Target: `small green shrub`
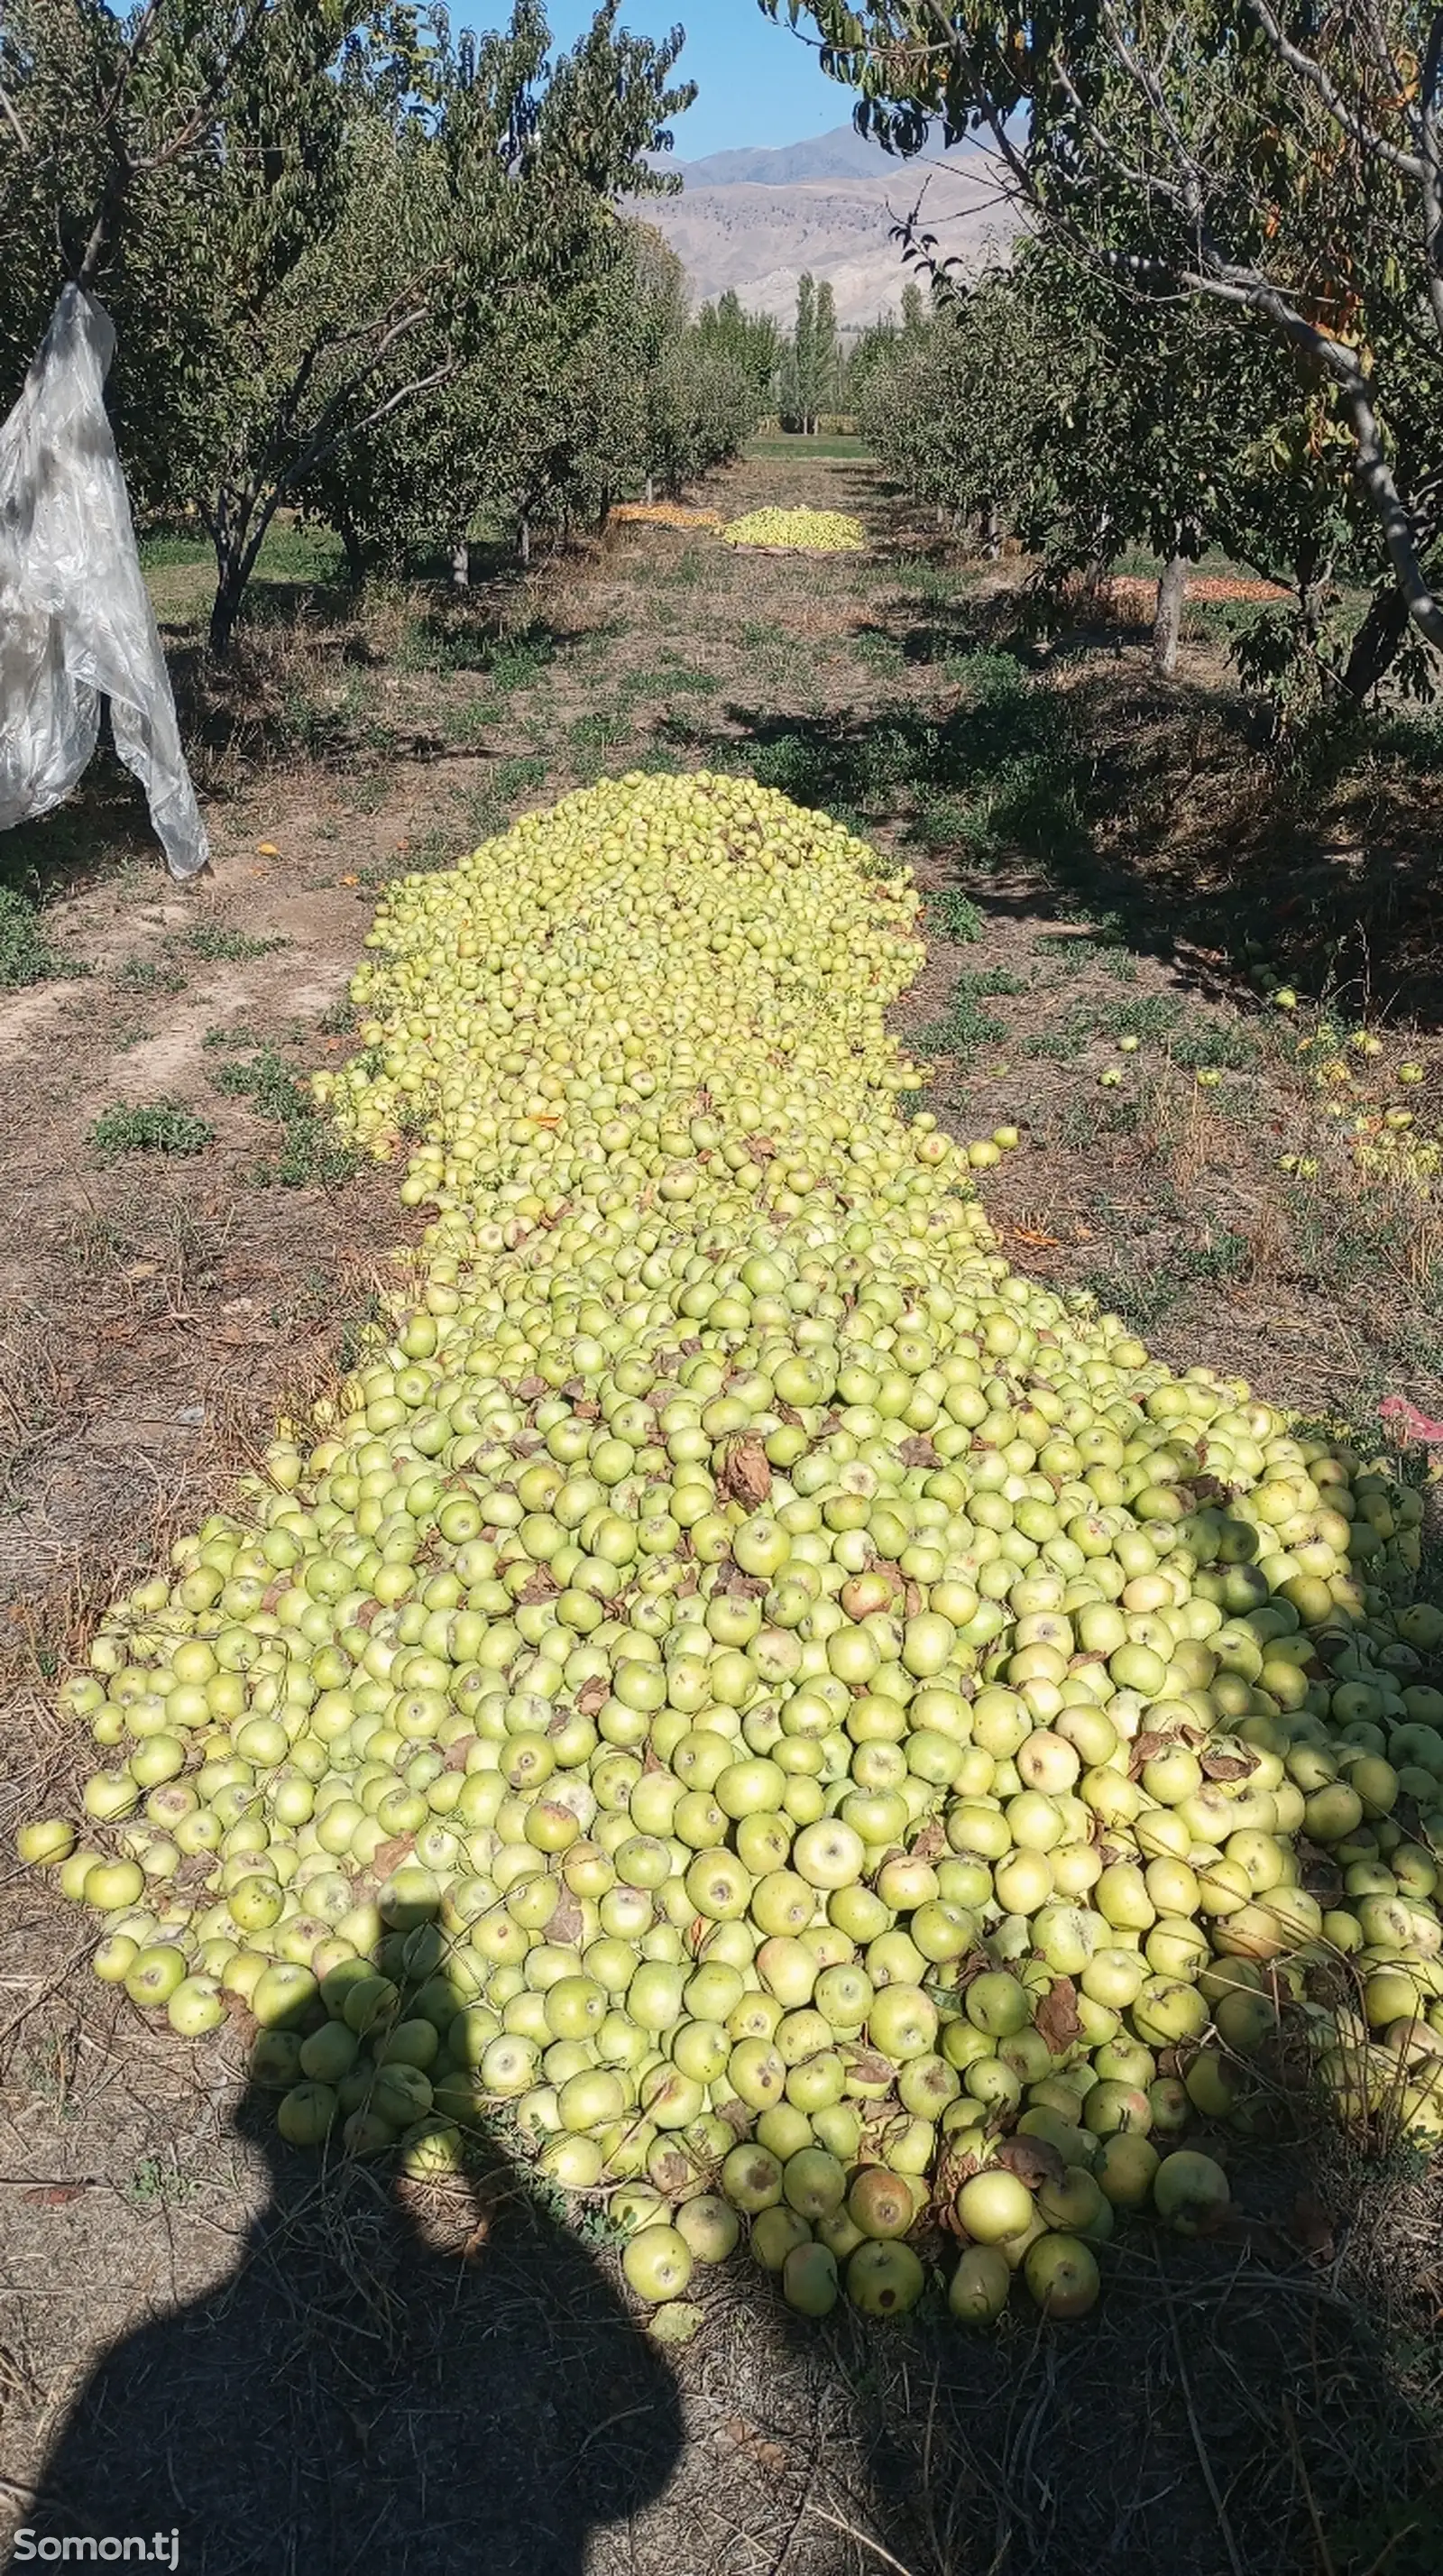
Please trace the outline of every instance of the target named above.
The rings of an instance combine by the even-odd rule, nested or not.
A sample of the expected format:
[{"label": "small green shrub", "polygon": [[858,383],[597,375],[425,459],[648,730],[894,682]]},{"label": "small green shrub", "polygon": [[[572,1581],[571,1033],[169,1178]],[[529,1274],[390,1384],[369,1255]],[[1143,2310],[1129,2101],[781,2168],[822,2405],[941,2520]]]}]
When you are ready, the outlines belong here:
[{"label": "small green shrub", "polygon": [[0,887],[0,990],[18,990],[58,977],[87,975],[91,970],[86,964],[67,959],[51,948],[43,934],[40,915],[34,903],[16,887]]},{"label": "small green shrub", "polygon": [[181,1104],[169,1100],[156,1103],[114,1107],[102,1113],[89,1130],[88,1142],[106,1159],[133,1152],[155,1152],[187,1156],[201,1152],[214,1141],[215,1129]]}]

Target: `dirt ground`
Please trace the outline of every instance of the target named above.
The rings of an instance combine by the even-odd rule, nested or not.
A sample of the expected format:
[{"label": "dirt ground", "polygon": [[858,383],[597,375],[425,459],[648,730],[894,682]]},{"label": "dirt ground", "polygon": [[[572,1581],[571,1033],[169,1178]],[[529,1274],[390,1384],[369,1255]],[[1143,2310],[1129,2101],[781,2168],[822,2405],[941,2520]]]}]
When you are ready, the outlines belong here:
[{"label": "dirt ground", "polygon": [[[638,528],[455,602],[399,593],[362,604],[283,568],[262,590],[231,681],[204,673],[195,637],[204,570],[170,563],[155,572],[213,842],[213,868],[193,890],[166,882],[126,781],[100,768],[77,802],[0,853],[44,890],[43,935],[67,972],[0,1000],[0,1600],[8,1771],[0,1829],[61,1799],[80,1759],[45,1691],[115,1583],[196,1518],[269,1424],[336,1369],[406,1233],[391,1172],[343,1166],[293,1083],[351,1043],[345,991],[380,883],[404,867],[441,865],[516,812],[616,768],[737,764],[846,816],[929,888],[929,967],[899,1016],[949,1124],[971,1137],[1014,1122],[1024,1139],[985,1187],[1016,1265],[1094,1288],[1178,1366],[1203,1359],[1376,1439],[1384,1394],[1443,1411],[1443,1230],[1431,1192],[1353,1163],[1354,1119],[1411,1103],[1417,1138],[1443,1113],[1443,1069],[1425,923],[1437,872],[1433,747],[1419,730],[1328,776],[1291,766],[1248,729],[1206,613],[1194,616],[1178,683],[1156,686],[1136,627],[1019,641],[1015,569],[959,566],[859,461],[761,458],[701,496],[729,512],[792,498],[861,512],[873,542],[862,558],[733,557],[709,540]],[[179,2527],[182,2565],[218,2576],[379,2566],[493,2576],[1068,2576],[1101,2566],[1125,2576],[1425,2576],[1442,2551],[1435,2322],[1443,2307],[1439,2193],[1399,2167],[1362,2169],[1323,2131],[1239,2157],[1236,2235],[1181,2256],[1130,2230],[1094,2320],[974,2342],[925,2309],[901,2328],[807,2327],[740,2271],[709,2284],[697,2341],[667,2354],[645,2335],[597,2229],[566,2229],[506,2165],[455,2201],[285,2156],[246,2096],[232,2035],[186,2047],[91,1979],[76,1918],[7,1862],[0,2004],[0,2503],[15,2525],[97,2534]],[[1261,998],[1268,967],[1299,988],[1296,1013]]]}]

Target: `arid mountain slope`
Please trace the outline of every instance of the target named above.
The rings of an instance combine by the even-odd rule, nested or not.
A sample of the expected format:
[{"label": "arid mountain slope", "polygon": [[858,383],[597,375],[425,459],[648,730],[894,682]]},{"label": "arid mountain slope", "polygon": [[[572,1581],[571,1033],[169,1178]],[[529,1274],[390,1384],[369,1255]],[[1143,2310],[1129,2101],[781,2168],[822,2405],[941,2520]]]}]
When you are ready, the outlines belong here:
[{"label": "arid mountain slope", "polygon": [[685,184],[681,196],[649,203],[646,213],[684,261],[698,302],[733,287],[747,305],[785,318],[793,309],[797,277],[805,270],[831,283],[842,325],[861,326],[897,305],[907,273],[892,231],[921,200],[923,221],[943,252],[978,268],[1005,245],[1011,226],[982,155],[967,148],[907,163],[889,158],[846,126],[808,142],[774,151],[733,151],[681,166]]}]

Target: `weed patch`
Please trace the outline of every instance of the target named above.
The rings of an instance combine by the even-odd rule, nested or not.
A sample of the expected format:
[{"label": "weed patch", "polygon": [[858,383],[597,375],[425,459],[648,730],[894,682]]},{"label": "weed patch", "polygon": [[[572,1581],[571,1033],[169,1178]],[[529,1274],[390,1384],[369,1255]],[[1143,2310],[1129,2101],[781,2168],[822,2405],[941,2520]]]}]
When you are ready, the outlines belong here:
[{"label": "weed patch", "polygon": [[336,1186],[351,1178],[359,1158],[335,1143],[330,1123],[268,1043],[247,1062],[237,1060],[223,1064],[211,1078],[218,1092],[250,1099],[257,1115],[281,1128],[282,1143],[274,1166],[260,1166],[252,1176],[259,1186],[273,1180],[284,1186]]},{"label": "weed patch", "polygon": [[100,1114],[88,1132],[88,1141],[99,1154],[108,1159],[134,1152],[155,1152],[186,1157],[201,1152],[214,1140],[215,1128],[179,1103],[163,1101],[152,1104],[114,1107]]},{"label": "weed patch", "polygon": [[44,937],[40,915],[34,903],[16,887],[0,887],[0,990],[20,990],[52,979],[87,975],[91,971],[87,964],[67,959],[52,948]]},{"label": "weed patch", "polygon": [[911,1040],[915,1052],[926,1055],[947,1055],[966,1061],[977,1048],[1007,1038],[1006,1024],[981,1006],[986,998],[1020,993],[1027,988],[1021,980],[1006,970],[994,969],[960,975],[949,1001],[945,1015],[920,1029]]},{"label": "weed patch", "polygon": [[503,804],[509,804],[539,790],[546,784],[550,764],[544,757],[519,755],[507,758],[497,763],[493,776],[495,795]]},{"label": "weed patch", "polygon": [[186,976],[176,965],[132,956],[125,960],[114,970],[112,980],[117,989],[131,993],[178,993],[185,988]]},{"label": "weed patch", "polygon": [[1126,1269],[1094,1270],[1084,1274],[1081,1284],[1104,1306],[1118,1313],[1130,1329],[1142,1333],[1152,1331],[1185,1294],[1199,1285],[1220,1283],[1240,1277],[1251,1261],[1251,1246],[1244,1236],[1221,1229],[1201,1244],[1171,1247],[1154,1263],[1145,1253]]},{"label": "weed patch", "polygon": [[205,1051],[245,1051],[259,1046],[264,1042],[258,1033],[243,1025],[216,1025],[205,1031],[200,1042]]},{"label": "weed patch", "polygon": [[983,918],[976,904],[960,889],[947,888],[930,892],[926,899],[926,920],[929,928],[958,944],[978,941],[983,935]]},{"label": "weed patch", "polygon": [[291,943],[282,935],[255,937],[228,926],[204,924],[178,935],[175,944],[205,962],[244,962],[281,950]]}]

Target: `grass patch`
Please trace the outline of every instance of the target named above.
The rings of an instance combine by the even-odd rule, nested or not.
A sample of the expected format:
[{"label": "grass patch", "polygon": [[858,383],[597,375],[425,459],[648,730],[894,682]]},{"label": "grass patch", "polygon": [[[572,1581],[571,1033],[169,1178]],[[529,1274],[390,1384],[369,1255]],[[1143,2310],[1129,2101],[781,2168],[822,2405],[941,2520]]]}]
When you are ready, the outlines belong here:
[{"label": "grass patch", "polygon": [[199,1153],[214,1141],[215,1128],[182,1105],[168,1100],[151,1104],[113,1107],[100,1115],[88,1132],[88,1142],[107,1160],[131,1152],[155,1152],[183,1157]]},{"label": "grass patch", "polygon": [[137,549],[142,568],[147,570],[196,565],[215,561],[209,540],[203,534],[194,535],[177,532],[163,532],[137,538]]},{"label": "grass patch", "polygon": [[631,739],[633,728],[624,715],[599,709],[583,715],[569,727],[569,738],[574,747],[583,752],[601,752],[618,747]]},{"label": "grass patch", "polygon": [[1243,1069],[1255,1062],[1257,1047],[1247,1027],[1200,1021],[1186,1023],[1186,1005],[1174,994],[1153,993],[1125,1002],[1081,1001],[1071,1005],[1056,1027],[1023,1040],[1021,1052],[1028,1057],[1068,1060],[1078,1056],[1094,1039],[1131,1037],[1163,1047],[1180,1069]]},{"label": "grass patch", "polygon": [[948,1003],[947,1014],[916,1032],[911,1041],[914,1053],[953,1056],[965,1061],[980,1046],[1004,1040],[1009,1034],[1006,1024],[981,1006],[989,997],[1018,994],[1027,988],[1021,980],[1003,969],[992,969],[960,976]]},{"label": "grass patch", "polygon": [[91,970],[87,964],[67,959],[51,947],[44,937],[39,911],[32,901],[16,887],[0,887],[0,990],[18,990],[61,977],[86,976]]},{"label": "grass patch", "polygon": [[502,710],[500,702],[490,698],[470,700],[459,706],[443,708],[441,719],[441,730],[444,740],[461,744],[479,741],[499,720]]},{"label": "grass patch", "polygon": [[926,898],[926,921],[929,928],[957,943],[975,942],[983,936],[984,924],[982,915],[975,903],[959,889],[947,888],[929,892]]},{"label": "grass patch", "polygon": [[1174,1062],[1184,1069],[1248,1070],[1256,1064],[1260,1052],[1257,1038],[1246,1024],[1202,1022],[1173,1031],[1169,1044]]},{"label": "grass patch", "polygon": [[282,935],[255,937],[233,928],[222,925],[202,925],[176,936],[175,944],[205,962],[244,962],[285,948],[291,943]]},{"label": "grass patch", "polygon": [[131,993],[177,993],[184,989],[186,982],[185,974],[175,965],[133,956],[123,961],[113,972],[112,981],[119,990]]},{"label": "grass patch", "polygon": [[1251,1261],[1251,1246],[1245,1237],[1222,1229],[1202,1245],[1174,1247],[1155,1265],[1145,1258],[1129,1270],[1093,1271],[1084,1275],[1081,1284],[1134,1331],[1144,1334],[1153,1330],[1186,1293],[1199,1285],[1220,1283],[1239,1277]]},{"label": "grass patch", "polygon": [[817,460],[870,461],[870,451],[861,439],[838,434],[811,436],[779,432],[757,436],[749,441],[743,452],[746,461],[786,461],[796,463]]},{"label": "grass patch", "polygon": [[556,656],[559,641],[549,627],[533,625],[502,636],[487,630],[472,618],[448,618],[442,610],[408,621],[397,652],[397,665],[403,672],[419,674],[482,673],[495,691],[506,694],[533,684]]},{"label": "grass patch", "polygon": [[248,1061],[227,1061],[211,1077],[216,1090],[250,1100],[257,1115],[281,1128],[281,1147],[274,1165],[259,1166],[252,1176],[260,1186],[273,1180],[283,1186],[337,1186],[352,1177],[359,1158],[337,1143],[329,1121],[287,1068],[273,1046],[267,1043]]},{"label": "grass patch", "polygon": [[1443,1299],[1443,1228],[1427,1203],[1410,1191],[1382,1188],[1344,1191],[1317,1185],[1287,1184],[1280,1194],[1288,1225],[1285,1255],[1279,1265],[1282,1274],[1305,1286],[1333,1292],[1396,1290],[1405,1283],[1426,1311],[1435,1313]]},{"label": "grass patch", "polygon": [[508,804],[541,789],[547,781],[550,765],[547,759],[538,756],[514,755],[497,763],[492,779],[495,795],[503,803]]},{"label": "grass patch", "polygon": [[260,1046],[264,1042],[259,1034],[244,1025],[216,1025],[204,1032],[201,1042],[203,1049],[210,1051],[243,1051]]},{"label": "grass patch", "polygon": [[711,696],[720,692],[723,683],[715,674],[687,663],[678,656],[667,655],[660,665],[628,674],[621,683],[620,694],[624,701],[631,702],[644,698],[664,699],[684,694]]}]

